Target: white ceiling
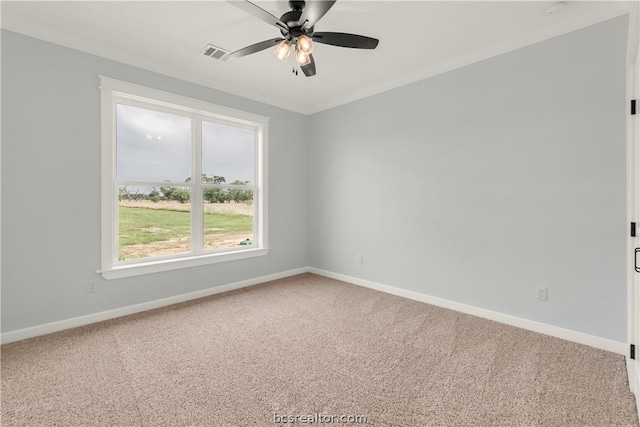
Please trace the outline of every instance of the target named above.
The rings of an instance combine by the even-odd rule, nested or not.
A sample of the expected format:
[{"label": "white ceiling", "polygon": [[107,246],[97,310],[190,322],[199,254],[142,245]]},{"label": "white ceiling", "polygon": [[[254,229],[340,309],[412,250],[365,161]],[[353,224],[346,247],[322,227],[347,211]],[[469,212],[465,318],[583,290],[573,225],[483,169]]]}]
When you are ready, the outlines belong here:
[{"label": "white ceiling", "polygon": [[[570,1],[562,14],[548,15],[544,11],[555,2],[541,1],[464,2],[456,1],[339,1],[316,26],[316,30],[356,33],[381,39],[377,50],[359,50],[316,44],[314,52],[318,75],[310,78],[292,75],[293,54],[285,65],[277,60],[270,49],[245,57],[222,62],[202,55],[205,46],[210,43],[230,51],[267,39],[279,37],[279,31],[224,1],[70,1],[1,1],[1,26],[7,29],[158,72],[302,113],[310,114],[421,79],[615,17],[629,12],[631,2],[597,1]],[[288,10],[288,2],[283,1],[254,1],[278,17]]]}]

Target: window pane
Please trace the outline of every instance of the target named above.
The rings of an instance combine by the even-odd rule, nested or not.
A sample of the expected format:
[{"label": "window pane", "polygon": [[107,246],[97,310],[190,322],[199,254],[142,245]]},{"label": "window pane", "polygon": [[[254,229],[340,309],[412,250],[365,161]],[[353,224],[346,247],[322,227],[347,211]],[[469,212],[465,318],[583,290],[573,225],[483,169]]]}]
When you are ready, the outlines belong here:
[{"label": "window pane", "polygon": [[234,127],[210,122],[202,122],[202,182],[234,184],[255,184],[255,166],[254,155],[255,135],[254,131]]},{"label": "window pane", "polygon": [[190,192],[189,188],[179,187],[153,187],[119,186],[118,226],[119,254],[119,260],[125,260],[147,258],[187,252],[191,251],[191,213]]},{"label": "window pane", "polygon": [[253,244],[254,240],[253,229],[253,190],[236,189],[204,188],[203,192],[204,206],[204,250],[210,250],[243,246]]},{"label": "window pane", "polygon": [[117,180],[145,180],[183,182],[191,176],[191,119],[185,117],[119,104],[117,108]]}]

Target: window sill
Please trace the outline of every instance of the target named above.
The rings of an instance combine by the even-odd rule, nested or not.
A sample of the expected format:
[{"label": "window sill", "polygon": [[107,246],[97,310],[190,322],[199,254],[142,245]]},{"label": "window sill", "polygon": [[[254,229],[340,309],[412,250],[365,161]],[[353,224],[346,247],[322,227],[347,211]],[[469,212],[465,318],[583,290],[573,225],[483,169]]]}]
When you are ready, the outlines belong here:
[{"label": "window sill", "polygon": [[198,255],[189,257],[160,260],[115,266],[107,270],[99,271],[105,279],[109,280],[141,275],[167,271],[231,261],[263,256],[268,253],[268,249],[264,248],[257,248],[255,249],[248,249],[235,252],[218,253]]}]

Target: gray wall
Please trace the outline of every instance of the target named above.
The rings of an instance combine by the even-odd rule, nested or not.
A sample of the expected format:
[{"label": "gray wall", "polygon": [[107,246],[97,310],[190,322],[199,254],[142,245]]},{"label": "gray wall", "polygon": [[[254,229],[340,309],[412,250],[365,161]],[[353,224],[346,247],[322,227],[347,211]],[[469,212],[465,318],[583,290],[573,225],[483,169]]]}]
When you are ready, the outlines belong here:
[{"label": "gray wall", "polygon": [[[306,144],[294,136],[305,134],[309,118],[298,114],[84,53],[6,31],[2,31],[2,266],[2,332],[9,331],[198,290],[305,266],[309,263],[307,253]],[[269,152],[269,226],[271,251],[268,256],[196,268],[110,281],[103,280],[96,272],[100,267],[100,99],[98,74],[270,117]],[[87,294],[88,282],[98,283],[98,293]]]},{"label": "gray wall", "polygon": [[[310,262],[316,267],[615,340],[626,341],[625,224],[625,56],[627,17],[622,17],[312,116],[309,178],[310,202]],[[536,301],[534,291],[536,285],[549,287],[549,301]],[[364,265],[358,265],[357,255],[364,255]]]}]

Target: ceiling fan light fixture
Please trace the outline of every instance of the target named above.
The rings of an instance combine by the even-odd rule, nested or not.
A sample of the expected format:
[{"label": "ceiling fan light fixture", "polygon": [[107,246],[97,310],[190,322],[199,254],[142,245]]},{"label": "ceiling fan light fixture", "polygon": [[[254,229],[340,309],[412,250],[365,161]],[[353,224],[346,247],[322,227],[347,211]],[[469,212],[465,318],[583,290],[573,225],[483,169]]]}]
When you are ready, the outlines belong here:
[{"label": "ceiling fan light fixture", "polygon": [[283,40],[276,48],[274,52],[276,57],[281,61],[284,62],[287,60],[290,54],[291,50],[291,42],[287,40]]},{"label": "ceiling fan light fixture", "polygon": [[296,75],[299,67],[306,77],[316,76],[316,63],[312,53],[316,43],[354,49],[375,49],[379,43],[378,39],[355,34],[338,32],[315,32],[316,25],[334,5],[337,0],[315,0],[311,2],[303,0],[289,0],[289,6],[291,10],[285,13],[279,18],[257,5],[254,0],[239,0],[229,2],[270,26],[275,25],[281,36],[256,43],[228,54],[228,58],[239,58],[259,52],[276,46],[274,53],[279,60],[286,62],[292,50],[296,63],[293,69]]},{"label": "ceiling fan light fixture", "polygon": [[304,34],[297,37],[297,46],[298,50],[303,52],[307,55],[311,54],[313,50],[314,46],[313,45],[312,39],[306,35],[305,36]]},{"label": "ceiling fan light fixture", "polygon": [[299,67],[302,67],[308,65],[311,61],[310,56],[299,49],[297,49],[296,52],[296,62]]}]

